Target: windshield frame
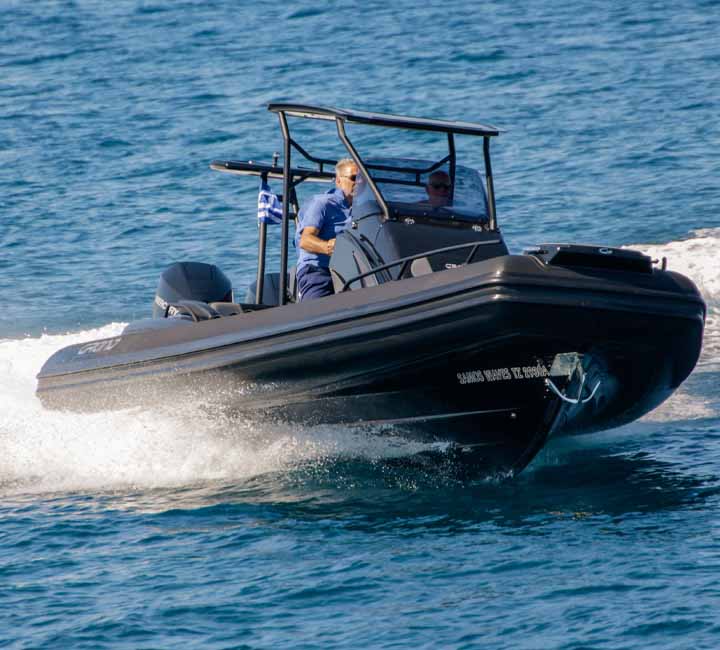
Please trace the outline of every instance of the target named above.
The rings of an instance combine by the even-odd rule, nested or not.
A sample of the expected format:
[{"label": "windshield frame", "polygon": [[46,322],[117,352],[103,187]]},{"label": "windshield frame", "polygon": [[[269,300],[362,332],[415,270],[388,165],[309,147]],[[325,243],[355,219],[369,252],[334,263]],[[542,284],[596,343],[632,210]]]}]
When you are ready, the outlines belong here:
[{"label": "windshield frame", "polygon": [[[348,137],[345,127],[345,121],[338,117],[336,121],[338,135],[365,178],[378,203],[385,219],[391,219],[400,217],[397,211],[390,206],[376,183],[384,181],[399,184],[415,184],[411,182],[404,182],[392,179],[373,178],[370,169],[379,168],[364,160]],[[448,155],[422,170],[389,166],[381,166],[388,171],[397,171],[405,173],[416,173],[417,186],[421,184],[420,179],[421,173],[429,173],[441,168],[447,163],[451,184],[455,188],[457,161],[454,133],[447,130],[447,137]],[[489,135],[483,135],[483,151],[485,167],[488,230],[497,230],[495,202],[489,148]]]},{"label": "windshield frame", "polygon": [[[489,208],[486,192],[481,173],[476,169],[463,165],[455,165],[447,195],[433,198],[427,185],[435,172],[442,172],[450,179],[448,168],[449,156],[436,160],[391,157],[385,156],[364,161],[366,167],[388,207],[392,218],[400,220],[408,218],[429,223],[446,224],[449,220],[470,224],[482,224],[484,230],[489,230]],[[358,220],[383,213],[381,208],[370,188],[370,184],[364,175],[360,175],[355,188],[355,197],[353,203],[353,219]]]}]

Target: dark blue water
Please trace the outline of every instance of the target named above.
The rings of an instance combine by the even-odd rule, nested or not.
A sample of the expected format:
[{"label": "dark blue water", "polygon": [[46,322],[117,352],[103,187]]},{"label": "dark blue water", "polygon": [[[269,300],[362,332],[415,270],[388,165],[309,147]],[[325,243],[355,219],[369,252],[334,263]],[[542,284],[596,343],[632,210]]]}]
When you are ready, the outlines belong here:
[{"label": "dark blue water", "polygon": [[[720,123],[720,6],[717,2],[329,3],[296,2],[259,7],[237,2],[158,2],[2,2],[0,10],[0,648],[716,648],[720,646],[720,278]],[[276,120],[263,106],[274,99],[494,123],[506,132],[492,144],[499,221],[513,251],[540,241],[578,241],[630,246],[661,258],[696,281],[708,302],[709,318],[701,365],[672,399],[637,424],[573,441],[554,441],[515,482],[462,478],[449,466],[408,467],[394,461],[418,449],[404,440],[366,437],[340,429],[303,430],[214,418],[192,403],[183,412],[139,411],[81,416],[44,411],[34,397],[35,374],[49,353],[67,344],[119,331],[122,323],[148,315],[159,272],[178,258],[220,264],[239,290],[251,280],[256,242],[254,183],[209,171],[213,158],[267,159],[282,146]],[[369,134],[367,144],[382,153],[411,154],[406,143]],[[316,145],[333,150],[332,130],[314,134]],[[466,163],[479,164],[482,150],[462,144]]]}]

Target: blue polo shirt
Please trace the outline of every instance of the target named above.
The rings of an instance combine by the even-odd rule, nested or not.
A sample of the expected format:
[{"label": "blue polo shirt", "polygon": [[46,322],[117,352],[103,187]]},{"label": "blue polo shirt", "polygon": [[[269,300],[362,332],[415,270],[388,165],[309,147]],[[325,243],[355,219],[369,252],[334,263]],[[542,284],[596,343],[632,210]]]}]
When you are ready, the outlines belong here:
[{"label": "blue polo shirt", "polygon": [[299,269],[305,266],[313,266],[325,268],[329,267],[330,256],[323,254],[312,253],[300,248],[300,239],[302,231],[306,227],[318,228],[318,237],[324,240],[330,240],[347,228],[350,222],[350,206],[347,202],[343,192],[338,188],[334,188],[322,194],[314,196],[299,212],[299,221],[295,237],[295,245],[298,252],[297,267]]}]

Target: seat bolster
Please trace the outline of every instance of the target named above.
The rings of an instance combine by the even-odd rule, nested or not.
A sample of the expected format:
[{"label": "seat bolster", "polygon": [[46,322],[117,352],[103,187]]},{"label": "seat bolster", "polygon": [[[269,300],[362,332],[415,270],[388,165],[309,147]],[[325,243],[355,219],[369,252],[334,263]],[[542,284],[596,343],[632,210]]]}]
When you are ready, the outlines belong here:
[{"label": "seat bolster", "polygon": [[217,312],[221,316],[231,316],[241,314],[246,311],[241,304],[230,302],[213,302],[208,305]]},{"label": "seat bolster", "polygon": [[199,301],[187,300],[183,300],[168,305],[166,312],[166,316],[173,317],[181,317],[185,315],[190,315],[194,322],[219,318],[220,314],[207,303]]}]

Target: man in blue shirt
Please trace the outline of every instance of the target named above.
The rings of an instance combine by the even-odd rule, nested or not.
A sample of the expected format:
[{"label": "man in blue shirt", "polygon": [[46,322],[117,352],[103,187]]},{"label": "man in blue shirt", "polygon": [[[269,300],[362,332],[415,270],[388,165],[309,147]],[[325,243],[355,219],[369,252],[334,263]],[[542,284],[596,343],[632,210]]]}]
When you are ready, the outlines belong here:
[{"label": "man in blue shirt", "polygon": [[350,159],[342,159],[336,163],[335,188],[313,197],[308,204],[300,210],[295,242],[298,250],[297,271],[297,282],[299,297],[301,301],[330,295],[334,293],[329,267],[330,258],[334,250],[336,235],[346,229],[349,224],[353,193],[359,172],[357,165]]}]

